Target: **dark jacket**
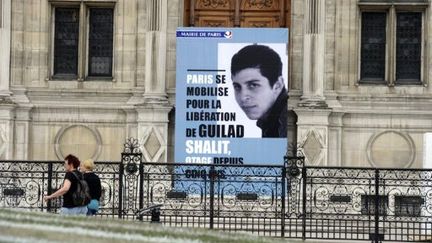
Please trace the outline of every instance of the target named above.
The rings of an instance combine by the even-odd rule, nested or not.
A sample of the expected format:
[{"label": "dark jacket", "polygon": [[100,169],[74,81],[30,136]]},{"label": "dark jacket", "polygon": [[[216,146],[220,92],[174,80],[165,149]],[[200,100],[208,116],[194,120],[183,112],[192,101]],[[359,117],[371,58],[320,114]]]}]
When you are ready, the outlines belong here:
[{"label": "dark jacket", "polygon": [[257,126],[261,128],[262,132],[262,137],[282,137],[287,138],[287,112],[288,114],[287,107],[287,101],[288,97],[286,89],[284,88],[279,95],[275,102],[272,106],[261,118],[257,120]]},{"label": "dark jacket", "polygon": [[93,199],[100,200],[101,194],[101,183],[100,179],[95,173],[91,172],[87,173],[84,173],[84,178],[86,181],[89,187],[89,192],[92,200]]}]

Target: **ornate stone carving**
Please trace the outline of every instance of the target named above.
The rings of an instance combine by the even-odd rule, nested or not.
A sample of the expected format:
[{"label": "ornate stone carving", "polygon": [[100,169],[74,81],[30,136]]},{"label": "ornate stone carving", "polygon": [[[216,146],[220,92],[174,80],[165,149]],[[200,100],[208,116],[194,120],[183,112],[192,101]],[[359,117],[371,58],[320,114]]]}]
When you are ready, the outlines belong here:
[{"label": "ornate stone carving", "polygon": [[0,104],[14,104],[14,103],[11,99],[10,97],[0,97]]},{"label": "ornate stone carving", "polygon": [[327,144],[327,140],[326,135],[324,129],[319,129],[311,128],[311,129],[300,131],[301,139],[298,144],[299,149],[305,156],[307,164],[312,165],[319,165],[324,163],[325,161],[324,159],[326,155]]},{"label": "ornate stone carving", "polygon": [[144,160],[152,162],[166,162],[165,154],[166,152],[166,143],[164,137],[164,132],[163,127],[146,127],[143,136],[140,140],[141,148],[143,152]]}]

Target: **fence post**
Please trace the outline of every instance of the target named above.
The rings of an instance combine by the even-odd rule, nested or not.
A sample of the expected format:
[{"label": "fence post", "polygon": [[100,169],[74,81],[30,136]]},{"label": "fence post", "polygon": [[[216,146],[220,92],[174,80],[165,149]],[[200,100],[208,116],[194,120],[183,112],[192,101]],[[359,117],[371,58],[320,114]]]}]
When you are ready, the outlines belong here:
[{"label": "fence post", "polygon": [[132,216],[131,215],[132,212],[134,219],[137,215],[135,214],[142,208],[138,208],[142,203],[141,197],[142,197],[140,189],[142,185],[141,180],[142,178],[140,177],[142,160],[142,154],[138,140],[134,138],[128,138],[124,144],[124,149],[121,155],[121,164],[120,171],[121,175],[119,185],[122,187],[121,196],[119,199],[119,218]]},{"label": "fence post", "polygon": [[302,186],[303,190],[302,195],[303,193],[302,200],[302,239],[305,240],[306,240],[306,209],[307,191],[306,193],[307,187],[307,171],[306,166],[303,166],[302,171],[302,180],[303,184]]},{"label": "fence post", "polygon": [[[47,191],[48,194],[46,195],[51,195],[52,193],[52,185],[53,167],[53,162],[48,162],[48,175],[47,182],[48,186]],[[47,212],[50,212],[51,210],[51,200],[48,200],[47,203]],[[43,208],[42,206],[42,210],[43,212]]]},{"label": "fence post", "polygon": [[[138,191],[139,201],[139,209],[143,209],[143,199],[144,185],[143,187],[144,181],[144,172],[143,163],[141,159],[139,166],[139,187]],[[140,221],[142,221],[144,216],[140,215],[139,218]]]},{"label": "fence post", "polygon": [[285,188],[287,176],[286,178],[286,168],[287,164],[284,164],[283,168],[282,166],[281,184],[282,188],[281,195],[282,204],[281,205],[281,237],[284,237],[285,233],[285,212],[286,188]]},{"label": "fence post", "polygon": [[375,225],[375,229],[373,242],[377,243],[379,242],[379,214],[380,206],[379,187],[379,170],[377,169],[375,169],[375,210],[375,219],[374,217]]},{"label": "fence post", "polygon": [[122,162],[123,161],[120,161],[119,168],[119,192],[118,197],[119,195],[118,214],[118,218],[122,218],[122,213],[123,215],[122,209],[123,211],[123,180],[124,166]]},{"label": "fence post", "polygon": [[210,229],[213,229],[214,225],[214,181],[216,176],[216,172],[214,166],[215,165],[211,165],[209,173],[210,185],[209,184],[210,188],[210,209],[209,218],[210,216],[209,225]]}]

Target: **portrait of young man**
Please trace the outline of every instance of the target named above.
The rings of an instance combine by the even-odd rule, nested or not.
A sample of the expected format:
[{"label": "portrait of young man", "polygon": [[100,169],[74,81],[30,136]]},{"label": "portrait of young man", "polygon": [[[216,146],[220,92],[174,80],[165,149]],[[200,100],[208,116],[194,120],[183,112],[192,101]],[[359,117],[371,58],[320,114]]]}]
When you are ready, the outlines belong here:
[{"label": "portrait of young man", "polygon": [[283,65],[279,54],[267,45],[252,44],[244,47],[234,54],[231,60],[231,76],[236,102],[249,119],[256,120],[256,124],[261,130],[261,137],[268,137],[272,138],[283,137],[287,138],[287,91],[282,74]]}]

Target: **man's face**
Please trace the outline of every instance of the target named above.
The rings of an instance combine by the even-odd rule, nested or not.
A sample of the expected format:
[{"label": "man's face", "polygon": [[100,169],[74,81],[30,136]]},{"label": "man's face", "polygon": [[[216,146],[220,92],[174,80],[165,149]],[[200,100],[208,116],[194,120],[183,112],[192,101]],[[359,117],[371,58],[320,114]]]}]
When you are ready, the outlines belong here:
[{"label": "man's face", "polygon": [[72,171],[73,170],[73,166],[67,162],[69,161],[67,159],[66,161],[65,159],[64,164],[65,171]]},{"label": "man's face", "polygon": [[253,120],[257,120],[271,108],[280,93],[282,87],[280,81],[281,83],[281,78],[271,87],[268,79],[261,74],[260,69],[256,68],[247,68],[240,71],[232,77],[234,90],[235,90],[235,97],[237,102],[249,119]]}]

